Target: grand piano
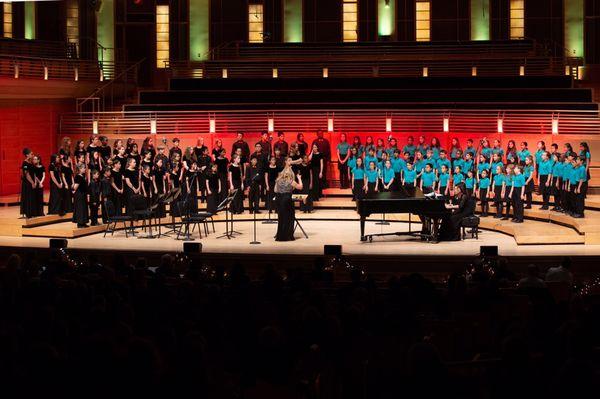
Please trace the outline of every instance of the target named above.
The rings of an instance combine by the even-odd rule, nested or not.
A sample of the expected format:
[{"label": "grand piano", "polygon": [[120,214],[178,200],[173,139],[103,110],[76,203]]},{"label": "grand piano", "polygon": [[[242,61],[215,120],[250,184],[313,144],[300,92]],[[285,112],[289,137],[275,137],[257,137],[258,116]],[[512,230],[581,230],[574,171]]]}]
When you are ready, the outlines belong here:
[{"label": "grand piano", "polygon": [[[402,187],[400,191],[388,192],[372,193],[357,201],[357,210],[360,216],[361,241],[372,241],[374,237],[380,236],[395,235],[399,236],[404,235],[418,236],[428,241],[437,242],[440,223],[442,218],[451,212],[445,207],[444,199],[425,196],[419,188],[406,188]],[[424,228],[418,232],[412,232],[409,226],[409,232],[402,232],[371,234],[365,235],[365,224],[366,218],[372,214],[389,214],[392,213],[407,213],[419,216],[420,220],[424,224]]]}]

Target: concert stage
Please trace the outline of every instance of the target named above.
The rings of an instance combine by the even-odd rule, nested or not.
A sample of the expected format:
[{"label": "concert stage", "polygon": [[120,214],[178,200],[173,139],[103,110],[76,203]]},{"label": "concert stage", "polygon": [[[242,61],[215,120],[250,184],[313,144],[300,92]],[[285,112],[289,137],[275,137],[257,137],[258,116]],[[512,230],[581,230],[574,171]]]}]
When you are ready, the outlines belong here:
[{"label": "concert stage", "polygon": [[[250,244],[253,239],[253,216],[247,213],[235,216],[235,230],[243,233],[231,239],[218,238],[225,230],[224,215],[216,215],[215,220],[216,232],[200,239],[196,231],[193,237],[196,242],[202,242],[202,252],[216,254],[279,254],[318,255],[323,253],[323,244],[341,244],[345,255],[360,256],[426,255],[430,256],[451,255],[477,255],[481,245],[498,245],[500,254],[507,256],[525,256],[600,255],[600,210],[600,196],[590,196],[585,219],[575,219],[556,212],[539,210],[536,204],[525,213],[527,220],[522,224],[516,224],[491,217],[481,218],[481,231],[478,239],[469,237],[459,242],[427,243],[414,238],[393,236],[375,238],[372,243],[360,242],[359,217],[346,191],[335,189],[326,190],[327,196],[315,204],[315,211],[310,214],[296,212],[297,217],[309,236],[306,240],[298,230],[294,242],[274,242],[276,224],[262,224],[269,216],[264,210],[257,217],[257,239],[261,244]],[[184,242],[175,240],[174,236],[151,239],[126,238],[123,230],[103,238],[104,225],[79,229],[65,217],[51,216],[26,220],[18,218],[18,206],[0,207],[0,245],[11,247],[29,247],[46,248],[50,237],[69,239],[69,248],[87,250],[114,250],[136,252],[177,252],[182,250]],[[366,232],[370,234],[386,232],[409,231],[408,214],[391,214],[385,216],[390,225],[375,224],[381,219],[381,215],[373,215],[367,219]],[[420,229],[417,217],[413,216],[412,231]],[[160,221],[165,224],[171,221],[167,218]]]}]

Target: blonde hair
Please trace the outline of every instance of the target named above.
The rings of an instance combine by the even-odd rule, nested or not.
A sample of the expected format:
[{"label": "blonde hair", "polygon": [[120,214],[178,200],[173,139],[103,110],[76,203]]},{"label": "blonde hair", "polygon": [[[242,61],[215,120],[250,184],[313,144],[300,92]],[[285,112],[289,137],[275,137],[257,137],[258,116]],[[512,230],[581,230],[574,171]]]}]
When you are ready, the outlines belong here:
[{"label": "blonde hair", "polygon": [[294,180],[294,176],[295,176],[291,168],[291,167],[288,166],[283,169],[279,174],[276,180],[276,182],[282,181],[286,181],[293,182]]}]

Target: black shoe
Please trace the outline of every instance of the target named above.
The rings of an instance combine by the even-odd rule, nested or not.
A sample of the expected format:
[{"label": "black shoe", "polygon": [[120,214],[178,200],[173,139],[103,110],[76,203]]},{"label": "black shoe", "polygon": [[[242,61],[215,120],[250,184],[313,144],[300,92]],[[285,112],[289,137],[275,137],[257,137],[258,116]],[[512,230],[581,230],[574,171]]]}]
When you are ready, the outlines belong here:
[{"label": "black shoe", "polygon": [[572,217],[575,218],[584,218],[584,215],[582,214],[572,214]]},{"label": "black shoe", "polygon": [[519,220],[521,219],[517,220],[514,220],[514,223],[523,223],[523,220]]},{"label": "black shoe", "polygon": [[261,214],[263,212],[260,211],[256,211],[253,213],[257,214]]},{"label": "black shoe", "polygon": [[501,220],[509,220],[509,218],[507,217],[502,217]]},{"label": "black shoe", "polygon": [[91,226],[96,226],[99,224],[97,222],[93,222],[92,221]]},{"label": "black shoe", "polygon": [[526,206],[525,205],[524,209],[532,209],[532,206],[530,205]]},{"label": "black shoe", "polygon": [[503,217],[500,215],[494,215],[494,218],[496,219],[500,219]]},{"label": "black shoe", "polygon": [[482,213],[481,216],[483,217],[487,217],[488,215],[487,211],[486,213]]},{"label": "black shoe", "polygon": [[86,224],[77,224],[77,227],[80,228],[85,228],[90,227]]},{"label": "black shoe", "polygon": [[555,207],[551,208],[551,211],[560,212],[560,208],[558,207]]},{"label": "black shoe", "polygon": [[538,209],[542,210],[547,210],[550,208],[547,206],[543,206]]}]

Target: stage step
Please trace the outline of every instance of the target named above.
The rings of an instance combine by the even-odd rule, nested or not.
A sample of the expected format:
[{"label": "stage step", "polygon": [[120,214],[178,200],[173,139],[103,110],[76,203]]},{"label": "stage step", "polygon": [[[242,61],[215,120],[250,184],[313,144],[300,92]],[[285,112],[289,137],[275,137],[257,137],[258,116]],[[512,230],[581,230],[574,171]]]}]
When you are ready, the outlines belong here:
[{"label": "stage step", "polygon": [[22,231],[22,237],[37,237],[62,238],[71,239],[98,233],[103,232],[107,226],[104,225],[90,226],[79,229],[75,223],[67,222],[59,223],[24,229]]}]

